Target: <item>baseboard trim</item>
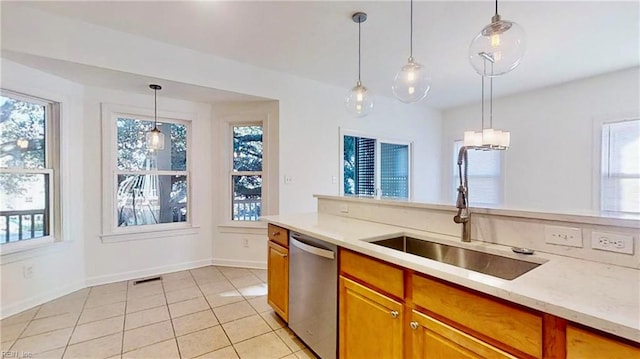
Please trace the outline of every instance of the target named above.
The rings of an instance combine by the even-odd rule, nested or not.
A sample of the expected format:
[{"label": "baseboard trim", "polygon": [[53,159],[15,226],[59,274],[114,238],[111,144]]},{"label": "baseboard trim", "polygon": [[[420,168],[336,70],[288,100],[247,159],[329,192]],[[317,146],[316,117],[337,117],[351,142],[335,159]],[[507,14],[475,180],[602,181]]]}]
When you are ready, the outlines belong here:
[{"label": "baseboard trim", "polygon": [[0,314],[0,318],[3,319],[47,302],[58,298],[84,288],[86,287],[83,282],[79,282],[61,288],[57,288],[40,295],[34,296],[6,306],[2,306]]},{"label": "baseboard trim", "polygon": [[212,265],[212,260],[209,259],[187,262],[165,266],[161,266],[140,270],[124,272],[99,276],[87,277],[86,284],[87,287],[134,279],[142,278],[152,276],[185,270],[193,269],[205,266]]},{"label": "baseboard trim", "polygon": [[235,260],[219,258],[213,258],[212,263],[213,265],[233,267],[251,268],[256,269],[267,269],[267,263],[263,261],[241,260]]}]

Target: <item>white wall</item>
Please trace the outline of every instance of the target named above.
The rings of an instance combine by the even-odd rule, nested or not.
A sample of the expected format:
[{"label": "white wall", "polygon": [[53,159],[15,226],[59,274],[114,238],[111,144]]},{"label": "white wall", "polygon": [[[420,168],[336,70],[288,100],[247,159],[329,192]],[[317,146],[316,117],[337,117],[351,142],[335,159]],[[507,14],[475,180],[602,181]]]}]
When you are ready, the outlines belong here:
[{"label": "white wall", "polygon": [[[415,198],[428,201],[438,199],[439,182],[441,115],[424,104],[407,106],[391,99],[379,98],[374,113],[363,119],[350,118],[343,106],[345,89],[213,56],[20,6],[2,8],[2,49],[57,60],[104,68],[123,72],[274,99],[279,103],[278,207],[280,213],[315,211],[314,193],[339,194],[339,183],[333,183],[332,177],[339,175],[339,127],[372,132],[414,141],[414,173],[416,181]],[[151,102],[151,96],[87,87],[83,99],[82,86],[55,78],[64,85],[52,88],[73,89],[68,101],[76,107],[73,119],[77,124],[68,129],[78,141],[68,142],[74,149],[73,173],[78,174],[72,187],[75,193],[69,204],[83,220],[81,225],[74,226],[68,236],[74,240],[59,258],[37,260],[36,273],[41,265],[56,267],[47,273],[56,274],[55,280],[47,277],[30,286],[20,279],[21,265],[3,266],[3,316],[19,306],[18,301],[34,303],[34,298],[52,288],[66,289],[65,284],[86,280],[89,285],[141,276],[216,262],[231,265],[266,266],[266,229],[227,229],[218,227],[220,207],[227,204],[217,198],[221,163],[209,152],[216,151],[206,136],[215,132],[215,118],[211,118],[212,107],[201,103],[163,99],[159,107],[168,110],[194,112],[198,114],[194,160],[198,162],[193,177],[196,183],[197,213],[200,228],[198,234],[187,237],[159,238],[105,244],[100,239],[101,183],[100,102],[147,107]],[[40,82],[40,78],[54,78],[35,70],[23,70],[30,73],[24,78],[8,70],[3,63],[3,87],[5,74],[21,81],[33,77],[32,83]],[[293,183],[284,185],[284,174],[293,177]],[[249,249],[239,245],[245,237],[249,239]]]},{"label": "white wall", "polygon": [[[511,146],[504,154],[506,169],[505,200],[504,207],[514,209],[524,209],[574,213],[583,213],[597,210],[597,194],[599,185],[593,171],[598,171],[600,138],[598,123],[640,117],[640,68],[628,69],[494,100],[494,128],[511,131]],[[464,130],[480,130],[480,103],[446,110],[443,116],[443,187],[442,192],[445,196],[451,193],[451,189],[446,187],[450,183],[453,141],[462,138]],[[443,197],[443,201],[448,202],[450,197]],[[499,77],[494,83],[499,86]]]},{"label": "white wall", "polygon": [[[61,238],[56,238],[57,242],[32,250],[3,255],[0,259],[1,292],[0,297],[0,315],[4,317],[70,292],[84,287],[85,267],[83,258],[85,218],[83,186],[85,182],[81,174],[83,170],[83,129],[82,112],[83,90],[81,86],[67,80],[2,59],[1,86],[5,89],[61,103],[60,134],[61,146],[60,185],[62,221]],[[33,275],[30,279],[23,276],[23,266],[33,266]]]}]

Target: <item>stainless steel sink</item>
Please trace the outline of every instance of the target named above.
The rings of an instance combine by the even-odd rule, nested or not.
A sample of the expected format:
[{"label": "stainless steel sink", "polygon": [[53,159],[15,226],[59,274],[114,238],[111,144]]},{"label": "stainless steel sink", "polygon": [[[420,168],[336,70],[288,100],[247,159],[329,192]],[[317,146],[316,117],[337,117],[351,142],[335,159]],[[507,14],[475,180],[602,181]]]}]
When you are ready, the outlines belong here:
[{"label": "stainless steel sink", "polygon": [[474,271],[508,280],[514,279],[539,266],[540,264],[467,249],[404,236],[394,238],[375,241],[371,243],[393,249],[452,265]]}]

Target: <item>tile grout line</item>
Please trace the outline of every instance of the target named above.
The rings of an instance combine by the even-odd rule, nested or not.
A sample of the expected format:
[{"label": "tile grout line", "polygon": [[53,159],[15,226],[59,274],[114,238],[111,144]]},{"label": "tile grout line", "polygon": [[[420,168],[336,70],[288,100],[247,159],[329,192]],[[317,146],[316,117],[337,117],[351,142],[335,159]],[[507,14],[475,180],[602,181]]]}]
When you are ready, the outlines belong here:
[{"label": "tile grout line", "polygon": [[169,316],[169,320],[172,329],[174,342],[177,349],[179,358],[182,359],[182,354],[180,348],[178,344],[178,339],[176,335],[175,328],[173,322],[173,318],[170,310],[166,292],[164,284],[164,279],[160,279],[162,290],[164,296],[168,314]]},{"label": "tile grout line", "polygon": [[[210,312],[211,311],[215,318],[230,344],[234,351],[238,357],[239,359],[239,355],[231,340],[225,330],[220,320],[213,309],[206,296],[200,287],[200,284],[193,275],[193,274],[190,269],[189,272],[191,276],[195,282],[198,289],[204,297],[205,301],[209,307]],[[228,281],[226,277],[217,267],[213,266],[222,276]],[[210,353],[223,348],[219,348],[215,350],[209,353]],[[209,354],[205,353],[201,355]],[[230,284],[233,286],[232,282]]]},{"label": "tile grout line", "polygon": [[[28,320],[26,325],[20,332],[16,338],[7,350],[10,351],[16,343],[20,340],[22,335],[27,329],[31,323],[40,311],[42,307],[42,305],[47,304],[45,303],[39,306],[36,312],[31,319]],[[17,323],[15,324],[19,324],[21,323]]]},{"label": "tile grout line", "polygon": [[69,346],[69,344],[78,324],[90,295],[92,290],[93,290],[93,287],[90,287],[88,292],[83,303],[82,308],[79,314],[75,324],[73,327],[63,351],[61,358],[64,358],[65,355]]},{"label": "tile grout line", "polygon": [[122,332],[121,343],[120,358],[122,359],[122,357],[124,353],[124,340],[126,324],[127,316],[128,295],[129,289],[129,281],[126,281],[125,300],[125,305],[123,315]]}]

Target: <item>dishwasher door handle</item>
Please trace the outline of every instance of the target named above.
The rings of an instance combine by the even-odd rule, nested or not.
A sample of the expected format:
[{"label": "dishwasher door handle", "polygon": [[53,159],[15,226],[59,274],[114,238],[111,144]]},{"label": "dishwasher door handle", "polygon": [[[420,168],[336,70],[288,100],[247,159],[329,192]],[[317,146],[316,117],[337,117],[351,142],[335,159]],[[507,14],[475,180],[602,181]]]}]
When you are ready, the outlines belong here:
[{"label": "dishwasher door handle", "polygon": [[315,255],[330,259],[332,260],[335,259],[335,252],[306,244],[297,240],[292,236],[290,238],[290,243],[295,246],[304,251]]}]

